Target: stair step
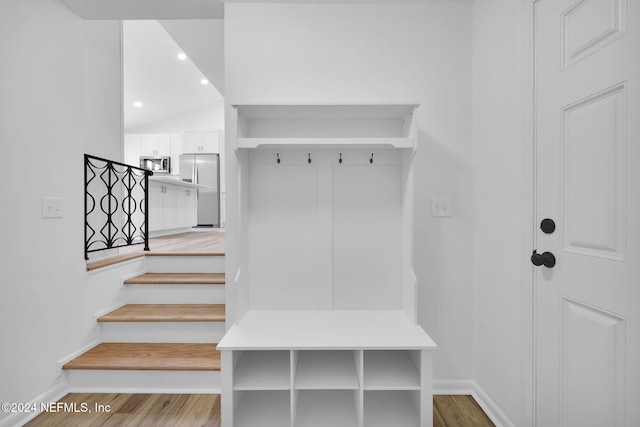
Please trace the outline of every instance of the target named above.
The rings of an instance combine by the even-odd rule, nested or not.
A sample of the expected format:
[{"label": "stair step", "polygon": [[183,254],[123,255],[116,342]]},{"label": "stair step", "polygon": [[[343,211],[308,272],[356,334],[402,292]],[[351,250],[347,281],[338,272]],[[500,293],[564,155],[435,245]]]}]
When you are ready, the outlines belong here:
[{"label": "stair step", "polygon": [[177,370],[200,371],[220,371],[220,354],[215,344],[173,343],[102,343],[64,365],[62,369],[87,370]]},{"label": "stair step", "polygon": [[131,278],[124,281],[124,284],[225,284],[225,273],[147,273],[142,275]]},{"label": "stair step", "polygon": [[98,322],[225,322],[225,304],[128,304],[98,318]]}]

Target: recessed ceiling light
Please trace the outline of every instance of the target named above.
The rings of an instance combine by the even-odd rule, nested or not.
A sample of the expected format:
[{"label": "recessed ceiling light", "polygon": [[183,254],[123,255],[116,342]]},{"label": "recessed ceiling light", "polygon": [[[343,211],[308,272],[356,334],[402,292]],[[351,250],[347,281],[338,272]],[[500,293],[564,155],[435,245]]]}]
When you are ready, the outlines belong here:
[{"label": "recessed ceiling light", "polygon": [[133,103],[134,107],[139,108],[141,108],[143,105],[143,103],[139,101],[137,101]]},{"label": "recessed ceiling light", "polygon": [[202,85],[207,85],[209,82],[206,78],[202,78],[204,79],[200,79],[202,80],[200,81]]},{"label": "recessed ceiling light", "polygon": [[186,60],[187,56],[185,53],[181,52],[180,51],[177,56],[179,60],[183,60],[182,61]]}]

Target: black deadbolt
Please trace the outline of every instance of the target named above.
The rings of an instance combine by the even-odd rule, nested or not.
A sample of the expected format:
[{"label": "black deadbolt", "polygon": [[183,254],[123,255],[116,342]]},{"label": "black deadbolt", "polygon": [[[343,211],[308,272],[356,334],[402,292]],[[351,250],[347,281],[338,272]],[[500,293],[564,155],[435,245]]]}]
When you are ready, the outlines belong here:
[{"label": "black deadbolt", "polygon": [[531,262],[536,266],[541,266],[543,265],[548,268],[553,268],[556,263],[556,259],[554,255],[550,252],[545,252],[539,255],[535,249],[531,257]]},{"label": "black deadbolt", "polygon": [[540,226],[541,230],[546,234],[550,234],[554,232],[556,227],[555,223],[552,219],[548,218],[547,218],[543,220],[542,219]]}]

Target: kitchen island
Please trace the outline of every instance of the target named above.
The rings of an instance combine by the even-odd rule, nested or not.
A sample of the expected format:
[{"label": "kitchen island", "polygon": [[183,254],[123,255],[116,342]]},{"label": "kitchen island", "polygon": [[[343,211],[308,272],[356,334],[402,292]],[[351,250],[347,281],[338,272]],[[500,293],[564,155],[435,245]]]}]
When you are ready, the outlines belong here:
[{"label": "kitchen island", "polygon": [[175,176],[169,175],[154,175],[149,178],[149,231],[150,237],[155,237],[184,232],[197,225],[197,189],[209,189],[209,186],[182,181]]}]

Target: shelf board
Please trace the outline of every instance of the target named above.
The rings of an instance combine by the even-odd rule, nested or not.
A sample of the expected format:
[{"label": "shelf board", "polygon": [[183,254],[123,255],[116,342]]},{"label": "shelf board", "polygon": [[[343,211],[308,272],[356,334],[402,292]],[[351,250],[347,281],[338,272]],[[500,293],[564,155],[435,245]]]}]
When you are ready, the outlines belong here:
[{"label": "shelf board", "polygon": [[290,372],[289,351],[282,351],[273,350],[271,351],[252,351],[244,352],[234,371],[234,390],[289,390],[290,386]]},{"label": "shelf board", "polygon": [[297,146],[303,146],[306,148],[369,148],[373,147],[378,148],[414,148],[414,137],[408,137],[338,137],[316,138],[304,138],[300,137],[276,138],[245,137],[243,138],[238,138],[238,148],[291,148]]},{"label": "shelf board", "polygon": [[414,323],[400,310],[278,310],[266,311],[252,310],[247,313],[240,322],[231,327],[216,347],[220,350],[292,350],[386,349],[411,349],[434,350],[437,346],[425,331],[418,325]]},{"label": "shelf board", "polygon": [[420,390],[420,375],[418,369],[409,355],[406,351],[398,350],[383,350],[379,351],[365,351],[364,356],[364,390]]},{"label": "shelf board", "polygon": [[[295,427],[357,427],[358,425],[353,391],[343,390],[303,390],[298,392],[298,404],[296,410],[296,414]],[[396,425],[392,423],[390,425]]]},{"label": "shelf board", "polygon": [[399,427],[420,427],[420,422],[419,413],[416,408],[411,397],[410,392],[404,391],[366,391],[364,394],[364,425],[368,427],[386,427],[390,426]]},{"label": "shelf board", "polygon": [[239,427],[281,427],[290,425],[290,393],[287,391],[245,391],[242,396],[235,412],[234,426]]},{"label": "shelf board", "polygon": [[243,118],[248,119],[276,120],[283,119],[292,119],[297,120],[306,119],[319,120],[342,119],[400,119],[413,111],[420,104],[416,102],[393,103],[362,103],[354,104],[342,103],[312,104],[285,104],[277,103],[243,104],[234,105]]},{"label": "shelf board", "polygon": [[353,352],[349,351],[339,351],[318,350],[314,351],[299,351],[294,388],[297,389],[358,389],[359,385],[356,370]]}]

